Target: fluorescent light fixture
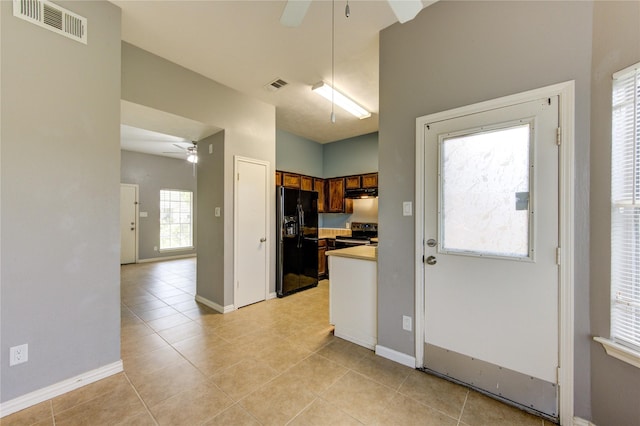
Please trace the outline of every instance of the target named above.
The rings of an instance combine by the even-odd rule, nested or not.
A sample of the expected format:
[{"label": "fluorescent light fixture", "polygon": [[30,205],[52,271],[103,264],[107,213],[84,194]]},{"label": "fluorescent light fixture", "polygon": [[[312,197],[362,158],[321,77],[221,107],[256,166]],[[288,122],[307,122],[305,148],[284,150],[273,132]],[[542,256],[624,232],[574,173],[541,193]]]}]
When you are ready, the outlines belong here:
[{"label": "fluorescent light fixture", "polygon": [[339,92],[323,81],[314,85],[312,89],[314,92],[322,96],[348,112],[361,119],[367,118],[371,116],[371,113],[356,103],[345,95]]}]

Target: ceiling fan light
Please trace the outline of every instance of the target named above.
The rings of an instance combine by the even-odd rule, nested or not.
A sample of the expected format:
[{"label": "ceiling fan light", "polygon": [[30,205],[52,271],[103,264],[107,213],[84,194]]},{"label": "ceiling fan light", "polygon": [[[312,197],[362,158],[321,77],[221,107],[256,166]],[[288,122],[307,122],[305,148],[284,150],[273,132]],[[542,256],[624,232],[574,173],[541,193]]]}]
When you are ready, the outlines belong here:
[{"label": "ceiling fan light", "polygon": [[198,159],[197,154],[191,153],[187,156],[187,160],[188,162],[196,164],[198,161]]},{"label": "ceiling fan light", "polygon": [[359,105],[354,101],[345,95],[336,90],[326,83],[322,81],[312,86],[312,91],[320,95],[348,112],[361,119],[367,118],[371,116],[371,113]]}]

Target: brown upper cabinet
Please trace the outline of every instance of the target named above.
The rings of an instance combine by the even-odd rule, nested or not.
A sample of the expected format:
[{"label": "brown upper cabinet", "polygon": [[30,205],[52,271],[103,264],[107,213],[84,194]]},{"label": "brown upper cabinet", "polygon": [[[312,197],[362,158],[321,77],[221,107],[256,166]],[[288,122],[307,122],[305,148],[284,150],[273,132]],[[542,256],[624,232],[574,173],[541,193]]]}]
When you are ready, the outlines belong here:
[{"label": "brown upper cabinet", "polygon": [[313,190],[318,193],[318,199],[317,204],[318,208],[318,212],[321,213],[325,212],[325,179],[313,178]]},{"label": "brown upper cabinet", "polygon": [[377,188],[378,186],[378,173],[370,173],[372,174],[368,174],[362,175],[362,188]]},{"label": "brown upper cabinet", "polygon": [[283,172],[282,177],[282,185],[286,187],[293,188],[300,188],[300,183],[301,179],[300,175],[291,173]]},{"label": "brown upper cabinet", "polygon": [[312,191],[313,189],[313,178],[308,176],[300,176],[300,188],[303,190],[308,191]]},{"label": "brown upper cabinet", "polygon": [[357,175],[359,176],[349,176],[345,178],[346,182],[345,185],[346,189],[359,189],[361,186],[361,176]]},{"label": "brown upper cabinet", "polygon": [[281,186],[282,184],[282,174],[280,171],[276,171],[275,176],[276,186]]},{"label": "brown upper cabinet", "polygon": [[345,199],[345,178],[333,178],[328,180],[328,192],[329,198],[328,207],[328,211],[332,213],[353,213],[353,202],[349,199]]}]

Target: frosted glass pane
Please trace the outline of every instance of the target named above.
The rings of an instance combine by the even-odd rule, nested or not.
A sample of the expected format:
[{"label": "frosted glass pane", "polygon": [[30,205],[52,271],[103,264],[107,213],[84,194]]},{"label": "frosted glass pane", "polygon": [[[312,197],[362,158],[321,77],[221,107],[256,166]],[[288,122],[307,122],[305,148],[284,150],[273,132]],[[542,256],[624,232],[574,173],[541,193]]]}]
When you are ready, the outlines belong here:
[{"label": "frosted glass pane", "polygon": [[529,148],[530,124],[492,131],[470,134],[443,139],[441,143],[441,221],[442,249],[447,252],[457,252],[474,255],[529,258],[529,212],[530,208],[529,183]]}]

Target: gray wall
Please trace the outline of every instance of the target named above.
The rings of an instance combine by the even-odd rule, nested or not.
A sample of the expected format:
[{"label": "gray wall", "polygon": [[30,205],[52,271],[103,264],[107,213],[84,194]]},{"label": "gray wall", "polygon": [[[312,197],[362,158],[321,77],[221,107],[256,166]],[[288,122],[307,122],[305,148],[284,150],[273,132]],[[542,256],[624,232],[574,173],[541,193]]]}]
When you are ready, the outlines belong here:
[{"label": "gray wall", "polygon": [[[217,190],[203,190],[198,192],[198,202],[197,215],[207,222],[208,226],[199,229],[198,234],[199,239],[198,246],[198,252],[208,254],[207,261],[198,263],[197,272],[199,286],[198,291],[199,295],[209,300],[216,301],[224,301],[224,231],[225,203],[224,192]],[[224,180],[225,136],[223,131],[199,141],[199,157],[197,178],[199,188],[214,188],[216,183]],[[215,207],[220,207],[221,217],[215,217]],[[213,153],[209,154],[209,146]]]},{"label": "gray wall", "polygon": [[[197,290],[198,295],[211,294],[221,295],[222,299],[208,299],[222,306],[233,305],[233,269],[234,265],[233,250],[234,229],[233,224],[233,202],[234,192],[233,179],[234,155],[268,161],[273,172],[275,168],[275,107],[248,97],[239,92],[127,43],[122,42],[122,99],[130,102],[173,114],[224,129],[223,174],[215,174],[206,186],[199,184],[198,197],[202,196],[204,191],[210,191],[223,197],[225,209],[222,218],[215,218],[199,215],[198,228],[198,263],[217,263],[219,256],[223,256],[224,289],[211,288],[222,284],[212,277],[198,273]],[[216,234],[221,222],[223,229],[223,253],[203,246],[203,235]],[[272,185],[268,199],[271,203],[270,210],[275,212],[275,185]],[[275,239],[270,240],[270,264],[275,266]],[[270,275],[270,290],[275,292],[275,274]],[[199,170],[213,162],[207,162],[199,166]]]},{"label": "gray wall", "polygon": [[296,173],[317,177],[323,177],[323,145],[314,141],[278,129],[276,132],[276,169]]},{"label": "gray wall", "polygon": [[346,139],[323,145],[323,177],[327,178],[357,174],[369,173],[378,171],[378,132]]},{"label": "gray wall", "polygon": [[[591,154],[591,307],[591,331],[594,336],[609,337],[610,295],[610,198],[611,96],[612,74],[640,61],[640,2],[595,2],[594,9],[592,89]],[[640,420],[640,370],[605,354],[601,344],[591,342],[591,385],[593,421],[598,425],[638,425]]]},{"label": "gray wall", "polygon": [[402,217],[402,201],[414,201],[415,181],[415,119],[420,116],[570,80],[576,80],[576,142],[575,293],[575,415],[590,418],[589,264],[589,215],[588,210],[592,8],[592,2],[539,2],[441,1],[425,9],[412,21],[402,25],[395,24],[380,33],[380,99],[379,166],[380,204],[379,217],[381,242],[378,259],[378,344],[414,356],[414,334],[402,330],[402,315],[414,315],[414,217]]},{"label": "gray wall", "polygon": [[[197,245],[197,214],[194,215],[194,250],[159,251],[160,241],[160,190],[165,189],[192,191],[194,195],[194,213],[197,211],[197,186],[192,164],[183,160],[122,150],[121,155],[121,183],[139,184],[139,212],[147,212],[148,216],[138,218],[139,241],[138,252],[139,260],[178,255],[195,254]],[[158,247],[157,252],[153,247]]]},{"label": "gray wall", "polygon": [[[56,2],[89,19],[89,45],[81,44],[12,16],[12,2],[1,1],[0,6],[1,112],[0,135],[1,247],[0,394],[3,402],[118,361],[120,357],[119,231],[120,99],[120,9],[108,2]],[[29,362],[9,368],[9,347],[25,343],[29,344]]]}]

